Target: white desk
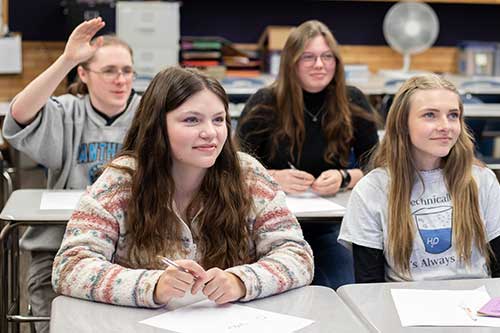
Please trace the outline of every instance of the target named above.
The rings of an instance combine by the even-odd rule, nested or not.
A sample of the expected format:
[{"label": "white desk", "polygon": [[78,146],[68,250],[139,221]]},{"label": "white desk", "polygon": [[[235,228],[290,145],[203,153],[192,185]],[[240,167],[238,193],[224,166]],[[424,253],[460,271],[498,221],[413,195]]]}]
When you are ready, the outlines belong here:
[{"label": "white desk", "polygon": [[[311,319],[316,322],[304,328],[299,332],[345,332],[362,333],[368,331],[347,307],[333,290],[325,287],[315,286],[308,286],[263,299],[238,304],[275,312]],[[69,297],[60,296],[53,300],[50,327],[51,333],[72,332],[118,332],[122,333],[133,332],[168,332],[153,327],[137,323],[141,320],[155,316],[168,310],[159,308],[155,310],[117,306],[86,301]]]},{"label": "white desk", "polygon": [[500,104],[496,103],[484,103],[482,104],[464,104],[464,116],[471,118],[500,118]]},{"label": "white desk", "polygon": [[499,332],[499,328],[483,327],[402,327],[390,291],[392,289],[440,289],[445,290],[464,289],[474,289],[479,287],[485,285],[491,297],[500,296],[500,279],[475,279],[471,280],[431,281],[426,281],[399,283],[381,283],[344,285],[337,290],[338,294],[360,319],[371,331],[392,333],[397,332],[471,332]]},{"label": "white desk", "polygon": [[[471,77],[454,74],[445,74],[442,76],[455,85],[461,94],[471,93],[472,94],[500,94],[500,77],[483,77],[479,76],[475,77]],[[366,80],[352,81],[347,81],[347,84],[353,85],[360,89],[365,95],[372,95],[395,94],[405,80],[404,77],[400,79],[382,75],[383,74],[371,74]]]},{"label": "white desk", "polygon": [[454,74],[444,74],[444,77],[455,85],[459,90],[461,94],[469,93],[474,94],[500,94],[500,77],[480,76],[466,76]]},{"label": "white desk", "polygon": [[[333,223],[340,223],[345,213],[345,210],[341,211],[332,211],[312,212],[308,212],[295,214],[296,218],[301,222],[310,222]],[[344,207],[346,207],[350,197],[352,191],[347,191],[345,192],[340,192],[333,196],[329,197],[324,198]]]},{"label": "white desk", "polygon": [[2,277],[0,295],[0,332],[8,332],[8,323],[13,322],[12,328],[15,333],[19,330],[18,324],[21,322],[31,321],[29,317],[19,315],[20,310],[19,305],[20,292],[19,281],[19,236],[18,227],[22,225],[35,225],[39,224],[48,225],[57,225],[66,224],[71,215],[72,210],[40,210],[40,204],[42,193],[48,191],[44,189],[26,189],[14,191],[8,200],[0,215],[0,224],[3,227],[0,233],[0,252],[1,256],[0,275]]}]

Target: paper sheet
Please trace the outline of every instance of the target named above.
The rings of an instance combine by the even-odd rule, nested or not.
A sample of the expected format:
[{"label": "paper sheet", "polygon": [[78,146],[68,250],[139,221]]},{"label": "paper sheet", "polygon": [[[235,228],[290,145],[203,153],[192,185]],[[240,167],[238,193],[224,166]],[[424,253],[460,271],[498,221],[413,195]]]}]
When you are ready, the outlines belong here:
[{"label": "paper sheet", "polygon": [[480,307],[490,300],[490,297],[484,286],[474,290],[427,290],[405,289],[392,289],[391,292],[401,323],[402,327],[415,326],[477,326],[500,327],[500,318],[478,317],[476,321],[470,318],[462,306],[465,305],[475,314]]},{"label": "paper sheet", "polygon": [[311,320],[257,309],[251,307],[234,304],[228,304],[219,306],[209,300],[206,300],[141,321],[140,323],[181,333],[219,333],[223,332],[240,333],[256,333],[293,332],[311,324],[315,321]]},{"label": "paper sheet", "polygon": [[73,210],[75,209],[80,198],[84,191],[48,191],[42,193],[40,205],[40,210]]},{"label": "paper sheet", "polygon": [[342,206],[331,201],[321,197],[311,192],[306,192],[298,195],[286,195],[286,201],[287,205],[292,213],[296,214],[300,213],[315,212],[335,211],[344,212],[346,208]]}]

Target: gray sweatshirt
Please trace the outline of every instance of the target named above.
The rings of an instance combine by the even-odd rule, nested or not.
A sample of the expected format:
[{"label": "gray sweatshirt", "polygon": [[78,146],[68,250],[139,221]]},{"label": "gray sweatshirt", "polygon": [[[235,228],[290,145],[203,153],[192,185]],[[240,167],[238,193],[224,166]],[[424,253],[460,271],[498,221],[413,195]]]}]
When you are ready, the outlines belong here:
[{"label": "gray sweatshirt", "polygon": [[[31,158],[48,168],[48,182],[47,187],[51,189],[84,189],[95,181],[100,167],[114,158],[121,148],[125,136],[139,104],[140,96],[134,95],[124,113],[117,118],[110,126],[106,125],[106,120],[92,108],[88,94],[82,97],[67,94],[57,97],[51,97],[41,111],[29,125],[22,127],[15,121],[9,112],[4,122],[3,129],[3,135],[13,147],[27,154]],[[22,247],[28,250],[58,250],[65,228],[51,227],[30,227],[23,238]]]}]

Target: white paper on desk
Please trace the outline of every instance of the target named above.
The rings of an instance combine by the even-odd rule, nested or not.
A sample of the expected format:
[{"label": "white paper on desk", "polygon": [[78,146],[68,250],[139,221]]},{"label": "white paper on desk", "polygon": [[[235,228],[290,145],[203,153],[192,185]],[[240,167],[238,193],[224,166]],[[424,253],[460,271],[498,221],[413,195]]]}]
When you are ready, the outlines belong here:
[{"label": "white paper on desk", "polygon": [[40,210],[74,210],[76,207],[79,200],[83,193],[83,191],[48,191],[42,193],[40,205]]},{"label": "white paper on desk", "polygon": [[500,319],[489,317],[477,317],[477,321],[472,320],[461,306],[463,304],[468,306],[474,313],[491,298],[486,290],[484,286],[474,290],[429,290],[407,289],[392,289],[391,292],[401,323],[402,327],[413,326],[479,326],[500,327]]},{"label": "white paper on desk", "polygon": [[313,323],[315,321],[298,317],[280,314],[272,312],[235,304],[227,304],[220,306],[209,300],[205,300],[141,321],[140,323],[181,333],[218,333],[222,332],[241,333],[258,333],[291,332],[298,330]]},{"label": "white paper on desk", "polygon": [[295,195],[286,195],[286,202],[288,207],[293,214],[312,212],[337,211],[345,211],[345,207],[328,200],[317,195],[311,192],[306,192],[301,194]]}]

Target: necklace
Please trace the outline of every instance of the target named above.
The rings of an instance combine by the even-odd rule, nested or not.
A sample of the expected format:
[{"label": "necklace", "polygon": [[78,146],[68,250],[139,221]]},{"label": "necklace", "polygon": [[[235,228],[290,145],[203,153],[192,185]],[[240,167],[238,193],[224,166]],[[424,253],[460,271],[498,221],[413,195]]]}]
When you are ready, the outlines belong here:
[{"label": "necklace", "polygon": [[304,111],[311,117],[312,121],[316,123],[318,121],[318,117],[322,112],[326,104],[327,103],[323,103],[323,104],[316,113],[316,114],[311,113],[304,104]]}]

